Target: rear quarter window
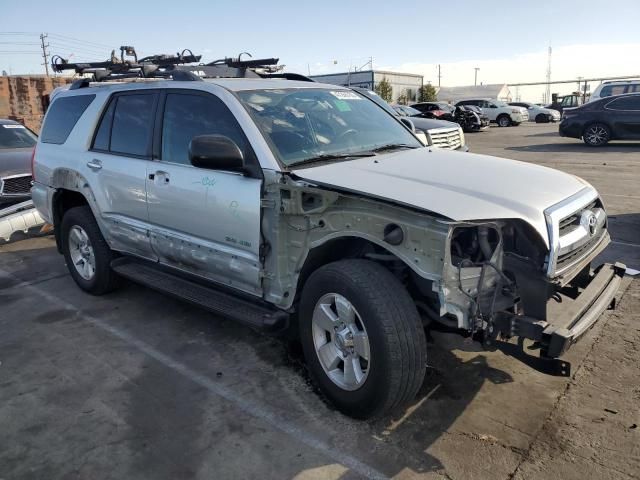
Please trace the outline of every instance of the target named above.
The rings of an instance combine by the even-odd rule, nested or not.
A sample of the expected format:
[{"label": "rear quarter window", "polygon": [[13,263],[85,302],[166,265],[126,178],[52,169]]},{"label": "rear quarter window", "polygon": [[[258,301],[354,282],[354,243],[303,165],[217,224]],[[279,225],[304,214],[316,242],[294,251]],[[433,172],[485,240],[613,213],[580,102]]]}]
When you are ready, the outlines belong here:
[{"label": "rear quarter window", "polygon": [[75,96],[64,97],[54,100],[50,107],[41,133],[41,140],[43,143],[64,144],[79,119],[94,99],[96,95],[79,95]]}]

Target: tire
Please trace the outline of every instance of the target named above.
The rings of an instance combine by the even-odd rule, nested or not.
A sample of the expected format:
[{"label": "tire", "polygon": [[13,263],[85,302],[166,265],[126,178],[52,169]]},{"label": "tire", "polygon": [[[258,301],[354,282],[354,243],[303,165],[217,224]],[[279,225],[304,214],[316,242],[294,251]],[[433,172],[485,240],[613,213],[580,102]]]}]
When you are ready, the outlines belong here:
[{"label": "tire", "polygon": [[542,114],[538,114],[535,118],[535,122],[538,123],[549,123],[550,121],[550,119],[548,115],[544,114],[540,113]]},{"label": "tire", "polygon": [[80,288],[93,295],[102,295],[116,288],[118,278],[110,266],[112,260],[116,258],[116,254],[109,247],[103,237],[91,210],[88,206],[70,208],[63,216],[61,229],[63,253],[71,276]]},{"label": "tire", "polygon": [[611,131],[609,127],[605,124],[601,123],[592,123],[584,129],[582,137],[585,144],[589,146],[595,147],[604,146],[610,141],[611,137]]},{"label": "tire", "polygon": [[[321,267],[310,276],[303,289],[299,312],[299,326],[302,345],[310,374],[325,396],[344,414],[361,419],[378,418],[394,412],[414,399],[424,379],[426,367],[426,343],[424,330],[417,309],[407,291],[391,272],[376,263],[366,260],[353,259],[338,261]],[[340,340],[344,330],[344,323],[353,333],[353,347],[348,347],[348,340]],[[345,361],[355,362],[353,382],[349,383]],[[353,322],[349,323],[345,301],[353,311]],[[355,341],[363,332],[367,338],[367,343]],[[338,353],[338,348],[351,349],[351,354]],[[337,315],[339,305],[343,316]],[[321,314],[329,309],[331,315]],[[367,359],[362,354],[364,349],[368,355]],[[328,323],[326,328],[319,327]],[[325,354],[328,348],[331,354]]]},{"label": "tire", "polygon": [[511,126],[512,122],[510,117],[505,114],[501,114],[503,115],[498,116],[496,122],[497,120],[497,124],[501,127],[507,127]]}]

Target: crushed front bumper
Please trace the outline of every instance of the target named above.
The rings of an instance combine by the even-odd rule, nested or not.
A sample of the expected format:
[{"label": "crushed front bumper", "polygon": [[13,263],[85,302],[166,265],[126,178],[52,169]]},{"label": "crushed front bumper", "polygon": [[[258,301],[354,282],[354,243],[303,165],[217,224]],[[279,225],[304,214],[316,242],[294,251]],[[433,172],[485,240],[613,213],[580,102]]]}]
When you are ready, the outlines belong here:
[{"label": "crushed front bumper", "polygon": [[498,314],[494,322],[497,331],[508,337],[514,336],[529,339],[538,343],[542,357],[551,358],[558,358],[573,344],[579,340],[596,322],[603,312],[615,303],[616,295],[626,268],[622,263],[604,264],[597,268],[590,277],[587,284],[578,289],[579,293],[574,296],[559,294],[549,301],[555,303],[550,310],[550,314],[547,320],[542,320],[530,317],[505,313]]}]

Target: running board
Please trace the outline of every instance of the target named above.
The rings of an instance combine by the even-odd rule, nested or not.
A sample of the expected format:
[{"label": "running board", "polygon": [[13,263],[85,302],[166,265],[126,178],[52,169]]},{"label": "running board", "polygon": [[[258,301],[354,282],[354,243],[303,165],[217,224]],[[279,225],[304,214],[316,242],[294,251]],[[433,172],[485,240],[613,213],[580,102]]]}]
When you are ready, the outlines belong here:
[{"label": "running board", "polygon": [[284,330],[289,326],[289,315],[283,311],[259,305],[213,288],[207,287],[165,271],[149,264],[129,257],[121,257],[111,262],[111,268],[119,275],[135,282],[193,304],[214,313],[234,320],[253,328],[272,333]]}]

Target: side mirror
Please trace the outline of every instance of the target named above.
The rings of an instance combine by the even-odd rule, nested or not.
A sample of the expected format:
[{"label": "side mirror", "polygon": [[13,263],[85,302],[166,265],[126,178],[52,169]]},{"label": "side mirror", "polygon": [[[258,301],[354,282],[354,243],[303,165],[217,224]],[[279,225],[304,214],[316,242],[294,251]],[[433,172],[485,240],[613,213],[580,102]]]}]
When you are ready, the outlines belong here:
[{"label": "side mirror", "polygon": [[235,142],[226,136],[214,134],[194,136],[189,144],[189,158],[192,165],[196,167],[210,169],[240,172],[244,172],[244,160],[243,153]]},{"label": "side mirror", "polygon": [[404,117],[401,117],[399,118],[402,123],[413,132],[415,133],[415,127],[412,121],[408,118]]}]

